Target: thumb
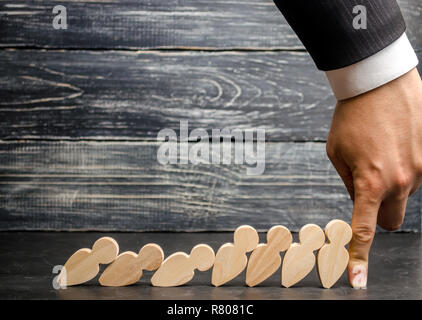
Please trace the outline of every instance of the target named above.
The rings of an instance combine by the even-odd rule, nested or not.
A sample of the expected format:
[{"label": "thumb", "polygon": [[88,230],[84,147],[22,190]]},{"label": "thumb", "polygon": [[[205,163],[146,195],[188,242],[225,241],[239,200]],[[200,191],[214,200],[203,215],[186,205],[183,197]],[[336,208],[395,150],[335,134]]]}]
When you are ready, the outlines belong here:
[{"label": "thumb", "polygon": [[360,194],[360,192],[356,192],[355,195],[353,213],[351,226],[353,233],[352,239],[349,245],[349,254],[348,275],[351,286],[355,288],[366,288],[368,273],[368,257],[375,233],[377,220],[377,216],[381,201],[370,199],[368,196]]}]

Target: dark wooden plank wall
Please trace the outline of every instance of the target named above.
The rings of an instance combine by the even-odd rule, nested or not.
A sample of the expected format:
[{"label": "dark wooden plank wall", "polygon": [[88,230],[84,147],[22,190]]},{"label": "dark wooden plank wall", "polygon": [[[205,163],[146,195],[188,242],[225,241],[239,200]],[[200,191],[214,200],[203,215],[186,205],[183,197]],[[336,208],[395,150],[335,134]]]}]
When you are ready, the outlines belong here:
[{"label": "dark wooden plank wall", "polygon": [[[151,49],[164,48],[239,49],[265,50],[274,49],[302,49],[302,45],[288,25],[271,0],[134,0],[99,0],[95,1],[69,0],[52,1],[46,0],[24,0],[18,1],[0,0],[0,7],[3,23],[0,32],[1,46],[30,46],[56,48],[114,48]],[[422,49],[422,28],[420,18],[421,7],[420,0],[398,0],[409,29],[407,34],[417,49]],[[67,7],[69,28],[64,31],[52,31],[52,8],[59,4]]]},{"label": "dark wooden plank wall", "polygon": [[[332,219],[340,217],[347,220],[351,218],[352,204],[341,181],[325,155],[324,143],[266,143],[265,158],[265,174],[255,176],[247,175],[247,165],[196,165],[188,164],[162,165],[157,162],[158,142],[102,142],[96,141],[60,142],[31,142],[4,142],[0,144],[0,161],[2,168],[0,188],[1,213],[0,229],[20,229],[24,227],[32,229],[67,229],[69,225],[76,229],[105,230],[196,230],[232,230],[241,224],[248,223],[261,230],[280,223],[296,230],[306,223],[312,222],[323,226]],[[409,212],[403,230],[417,230],[420,223],[420,212],[422,192],[411,197],[408,206]]]},{"label": "dark wooden plank wall", "polygon": [[[240,224],[249,223],[262,230],[279,222],[297,231],[301,225],[311,222],[323,225],[332,218],[350,219],[352,206],[344,187],[325,155],[325,140],[329,129],[331,114],[335,103],[324,75],[316,70],[312,61],[271,1],[261,0],[110,1],[0,1],[0,230],[175,230],[179,231],[232,230]],[[178,130],[180,120],[189,120],[189,129],[262,128],[266,130],[266,170],[263,176],[248,176],[242,165],[160,165],[157,161],[157,132],[165,127]],[[401,0],[400,4],[408,25],[408,34],[421,59],[422,26],[420,19],[422,11],[419,0]],[[402,230],[420,231],[422,192],[418,192],[409,201],[406,220]],[[58,4],[66,5],[68,13],[69,30],[53,30],[51,9]]]},{"label": "dark wooden plank wall", "polygon": [[265,129],[268,141],[323,141],[328,133],[331,115],[335,103],[323,74],[315,70],[307,53],[287,52],[228,52],[168,51],[164,52],[90,51],[41,51],[32,50],[0,50],[0,92],[3,97],[1,104],[3,117],[0,118],[0,136],[4,139],[37,138],[62,139],[155,139],[159,130],[166,128],[179,129],[181,120],[188,120],[191,128],[206,128],[210,133],[212,128],[234,127],[244,129],[252,126]]}]

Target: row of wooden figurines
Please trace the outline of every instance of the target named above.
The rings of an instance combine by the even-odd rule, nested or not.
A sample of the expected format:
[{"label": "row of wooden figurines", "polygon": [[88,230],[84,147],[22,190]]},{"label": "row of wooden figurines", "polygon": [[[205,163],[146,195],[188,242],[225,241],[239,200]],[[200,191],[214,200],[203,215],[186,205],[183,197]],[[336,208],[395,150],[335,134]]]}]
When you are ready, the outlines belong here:
[{"label": "row of wooden figurines", "polygon": [[[299,232],[299,243],[292,243],[292,234],[286,227],[277,225],[267,231],[267,243],[258,244],[259,238],[257,231],[251,226],[245,225],[238,227],[234,233],[234,242],[225,244],[220,247],[216,255],[211,247],[205,244],[198,244],[191,251],[189,255],[183,252],[176,252],[164,259],[164,253],[159,245],[152,243],[147,244],[141,248],[138,254],[128,251],[118,255],[119,247],[116,241],[109,237],[102,237],[95,242],[91,249],[85,248],[77,250],[67,261],[57,279],[60,286],[69,286],[84,283],[94,278],[99,272],[99,264],[110,264],[99,277],[99,283],[104,286],[124,286],[133,284],[139,281],[144,270],[152,271],[157,270],[150,279],[153,286],[167,287],[183,285],[193,278],[195,269],[205,271],[213,267],[211,283],[215,286],[220,286],[235,278],[246,268],[246,284],[251,287],[259,284],[276,272],[282,264],[281,283],[284,287],[290,287],[304,278],[313,268],[316,262],[319,277],[324,288],[329,288],[335,284],[347,267],[349,256],[345,246],[350,242],[352,235],[352,230],[346,222],[337,219],[329,222],[325,228],[325,232],[318,226],[314,224],[308,224],[302,227]],[[279,254],[285,250],[283,262]],[[248,260],[246,253],[251,252]],[[317,258],[313,253],[317,250]]]}]

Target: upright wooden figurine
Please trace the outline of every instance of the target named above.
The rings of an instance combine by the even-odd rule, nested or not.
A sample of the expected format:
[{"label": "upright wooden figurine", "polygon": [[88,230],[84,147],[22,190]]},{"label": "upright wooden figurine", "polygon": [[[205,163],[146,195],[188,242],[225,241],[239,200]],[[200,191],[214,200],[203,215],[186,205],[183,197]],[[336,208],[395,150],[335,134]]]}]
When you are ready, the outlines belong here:
[{"label": "upright wooden figurine", "polygon": [[70,286],[80,284],[88,281],[94,278],[99,273],[99,264],[107,264],[112,262],[117,256],[119,249],[118,243],[110,237],[102,237],[95,242],[91,249],[86,248],[80,249],[73,254],[66,262],[58,278],[58,284],[61,286]]},{"label": "upright wooden figurine", "polygon": [[214,250],[209,246],[205,244],[199,244],[194,247],[189,255],[183,252],[177,252],[166,258],[159,269],[154,274],[151,279],[152,286],[169,287],[182,285],[188,282],[193,278],[195,268],[201,271],[205,271],[211,268],[214,262],[215,257]]},{"label": "upright wooden figurine", "polygon": [[212,279],[211,281],[214,286],[220,286],[238,276],[245,268],[247,264],[247,258],[246,253],[255,249],[259,241],[259,237],[257,232],[253,227],[246,225],[236,228],[234,235],[234,243],[227,243],[221,246],[217,253],[212,273]]},{"label": "upright wooden figurine", "polygon": [[99,279],[100,284],[104,286],[124,286],[133,284],[139,281],[142,276],[144,270],[152,271],[159,268],[164,258],[164,253],[160,246],[156,244],[151,243],[145,245],[140,249],[139,254],[129,251],[120,254],[112,264],[108,266],[102,274]]},{"label": "upright wooden figurine", "polygon": [[289,248],[292,242],[292,236],[289,230],[283,226],[273,226],[267,233],[267,244],[259,244],[252,252],[248,262],[246,274],[246,284],[251,287],[252,287],[260,283],[272,275],[281,266],[281,259],[280,252],[285,251]]},{"label": "upright wooden figurine", "polygon": [[282,268],[282,286],[289,287],[295,284],[304,278],[313,268],[315,264],[315,257],[312,251],[318,250],[325,243],[325,237],[324,233],[320,227],[314,224],[307,224],[300,229],[299,234],[299,239],[300,243],[293,243],[287,251],[284,257]]},{"label": "upright wooden figurine", "polygon": [[349,259],[349,254],[345,247],[350,241],[352,237],[352,228],[345,222],[337,219],[329,222],[325,228],[325,233],[329,243],[324,244],[317,254],[317,267],[318,273],[321,283],[324,288],[329,288],[333,286],[341,276],[346,269]]}]

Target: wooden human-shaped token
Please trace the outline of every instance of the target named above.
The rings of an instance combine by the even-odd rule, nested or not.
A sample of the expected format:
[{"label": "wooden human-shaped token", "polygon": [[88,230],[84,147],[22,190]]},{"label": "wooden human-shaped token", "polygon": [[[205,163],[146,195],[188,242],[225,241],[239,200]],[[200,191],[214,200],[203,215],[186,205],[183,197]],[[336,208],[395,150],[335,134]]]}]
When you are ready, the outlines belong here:
[{"label": "wooden human-shaped token", "polygon": [[104,286],[124,286],[133,284],[139,281],[142,276],[144,270],[152,271],[159,268],[164,258],[164,253],[160,246],[156,244],[150,243],[141,248],[138,254],[130,251],[125,252],[119,255],[113,263],[106,268],[99,279],[100,284]]},{"label": "wooden human-shaped token", "polygon": [[95,242],[91,249],[86,248],[80,249],[73,254],[66,262],[58,278],[58,282],[60,286],[70,286],[80,284],[88,281],[94,278],[99,273],[99,264],[107,264],[112,262],[117,257],[119,249],[118,243],[110,237],[102,237]]},{"label": "wooden human-shaped token", "polygon": [[267,233],[267,244],[259,244],[252,252],[248,262],[246,274],[246,284],[251,287],[260,283],[272,275],[281,266],[281,259],[280,252],[285,251],[289,248],[292,242],[292,236],[289,230],[283,226],[273,226]]},{"label": "wooden human-shaped token", "polygon": [[188,282],[193,278],[195,268],[201,271],[205,271],[211,268],[214,262],[215,257],[214,250],[209,246],[205,244],[199,244],[194,247],[189,255],[183,252],[177,252],[166,258],[159,269],[154,274],[151,279],[152,286],[169,287],[182,285]]},{"label": "wooden human-shaped token", "polygon": [[219,286],[231,280],[241,273],[245,268],[247,264],[247,258],[246,253],[255,249],[259,241],[259,237],[257,232],[252,226],[244,225],[237,228],[234,233],[234,243],[227,243],[221,246],[217,253],[212,273],[212,284],[215,286]]},{"label": "wooden human-shaped token", "polygon": [[289,287],[295,284],[304,278],[313,268],[315,264],[315,257],[313,251],[318,250],[325,243],[325,235],[322,229],[318,226],[314,224],[307,224],[300,229],[299,234],[299,239],[300,243],[293,243],[287,251],[284,257],[282,268],[282,286]]},{"label": "wooden human-shaped token", "polygon": [[349,259],[349,254],[345,247],[350,241],[352,237],[352,228],[345,222],[337,219],[329,222],[325,228],[325,233],[329,243],[324,244],[317,254],[317,267],[318,273],[321,283],[324,288],[329,288],[334,285],[346,269]]}]

